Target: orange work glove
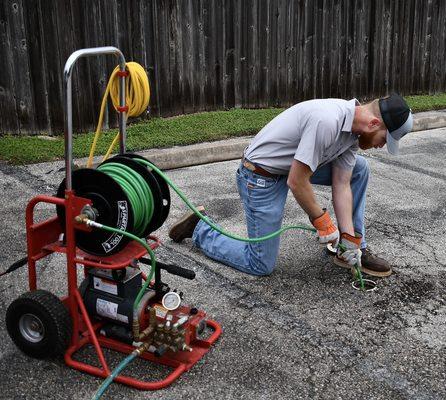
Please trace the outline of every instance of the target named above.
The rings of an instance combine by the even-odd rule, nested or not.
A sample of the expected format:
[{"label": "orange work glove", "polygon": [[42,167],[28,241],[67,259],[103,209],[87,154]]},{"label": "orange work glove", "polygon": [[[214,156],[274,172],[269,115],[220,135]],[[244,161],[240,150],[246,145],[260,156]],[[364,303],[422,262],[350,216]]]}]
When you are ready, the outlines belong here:
[{"label": "orange work glove", "polygon": [[313,225],[317,230],[318,235],[319,239],[319,243],[323,244],[332,243],[335,248],[338,244],[339,240],[339,232],[337,228],[333,223],[326,209],[323,209],[324,213],[319,217],[311,221]]}]

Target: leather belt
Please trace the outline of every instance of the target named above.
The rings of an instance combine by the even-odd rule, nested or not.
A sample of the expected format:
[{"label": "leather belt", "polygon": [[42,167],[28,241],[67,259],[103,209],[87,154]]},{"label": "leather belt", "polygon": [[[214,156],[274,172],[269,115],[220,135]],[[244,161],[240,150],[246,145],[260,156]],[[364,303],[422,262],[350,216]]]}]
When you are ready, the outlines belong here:
[{"label": "leather belt", "polygon": [[269,172],[257,165],[249,161],[244,158],[242,158],[242,163],[244,167],[253,172],[259,175],[266,177],[274,178],[277,177],[277,174],[273,174]]}]

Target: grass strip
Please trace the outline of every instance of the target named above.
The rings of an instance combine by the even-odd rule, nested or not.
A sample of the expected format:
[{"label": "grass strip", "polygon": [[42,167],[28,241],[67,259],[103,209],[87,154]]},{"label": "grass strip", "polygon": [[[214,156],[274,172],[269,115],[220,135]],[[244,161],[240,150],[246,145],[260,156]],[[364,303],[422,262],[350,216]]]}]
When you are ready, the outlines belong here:
[{"label": "grass strip", "polygon": [[[221,140],[227,138],[255,134],[266,124],[284,109],[240,109],[192,114],[168,118],[153,118],[147,121],[129,125],[127,129],[127,148],[130,152],[152,148],[162,148],[181,145],[185,145],[209,141]],[[8,135],[0,138],[0,159],[5,160],[13,164],[23,164],[55,160],[64,158],[64,136],[57,136],[45,139],[37,136],[12,136]],[[75,134],[73,138],[73,153],[75,158],[87,156],[93,139],[93,133]],[[104,154],[118,130],[114,129],[103,132],[97,147],[96,154]]]},{"label": "grass strip", "polygon": [[[156,118],[128,125],[127,146],[129,151],[136,151],[153,148],[162,148],[174,146],[178,146],[255,134],[266,124],[281,112],[284,108],[269,108],[267,109],[235,109],[224,111],[207,112],[168,118]],[[56,160],[64,158],[64,140],[62,135],[46,138],[35,136],[17,136],[7,135],[0,138],[0,159],[13,164],[24,164]],[[404,97],[414,112],[439,109],[446,109],[446,93],[435,95],[411,96]],[[73,140],[73,153],[75,158],[86,157],[91,145],[93,133],[75,134]],[[96,154],[104,154],[117,131],[113,129],[103,133],[98,145]]]},{"label": "grass strip", "polygon": [[406,101],[411,108],[414,113],[419,112],[433,110],[446,109],[446,93],[439,93],[441,94],[429,95],[405,96]]}]

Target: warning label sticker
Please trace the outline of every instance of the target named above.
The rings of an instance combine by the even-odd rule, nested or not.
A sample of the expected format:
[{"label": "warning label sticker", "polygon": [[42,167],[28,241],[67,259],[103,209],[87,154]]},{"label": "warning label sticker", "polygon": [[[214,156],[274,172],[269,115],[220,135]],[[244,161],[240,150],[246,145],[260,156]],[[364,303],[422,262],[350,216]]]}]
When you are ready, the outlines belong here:
[{"label": "warning label sticker", "polygon": [[168,312],[169,311],[165,308],[159,305],[155,305],[154,308],[155,308],[156,316],[159,318],[165,318],[165,317]]},{"label": "warning label sticker", "polygon": [[118,294],[118,291],[117,284],[114,283],[94,276],[94,288],[101,291],[116,295]]},{"label": "warning label sticker", "polygon": [[96,307],[96,311],[98,315],[109,318],[116,319],[117,319],[118,311],[118,304],[101,299],[97,299]]}]

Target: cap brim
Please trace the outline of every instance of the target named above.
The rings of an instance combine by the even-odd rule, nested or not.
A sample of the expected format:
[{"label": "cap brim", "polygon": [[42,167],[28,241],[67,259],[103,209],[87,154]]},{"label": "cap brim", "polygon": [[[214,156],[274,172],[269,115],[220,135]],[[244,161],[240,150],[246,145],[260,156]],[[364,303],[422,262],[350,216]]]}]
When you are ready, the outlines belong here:
[{"label": "cap brim", "polygon": [[413,126],[413,117],[412,112],[409,112],[408,118],[404,124],[399,128],[391,132],[387,131],[387,140],[386,138],[388,152],[393,155],[399,155],[399,140],[412,130]]},{"label": "cap brim", "polygon": [[399,153],[399,141],[395,140],[390,134],[387,130],[386,140],[386,144],[388,152],[393,155],[398,155]]}]

